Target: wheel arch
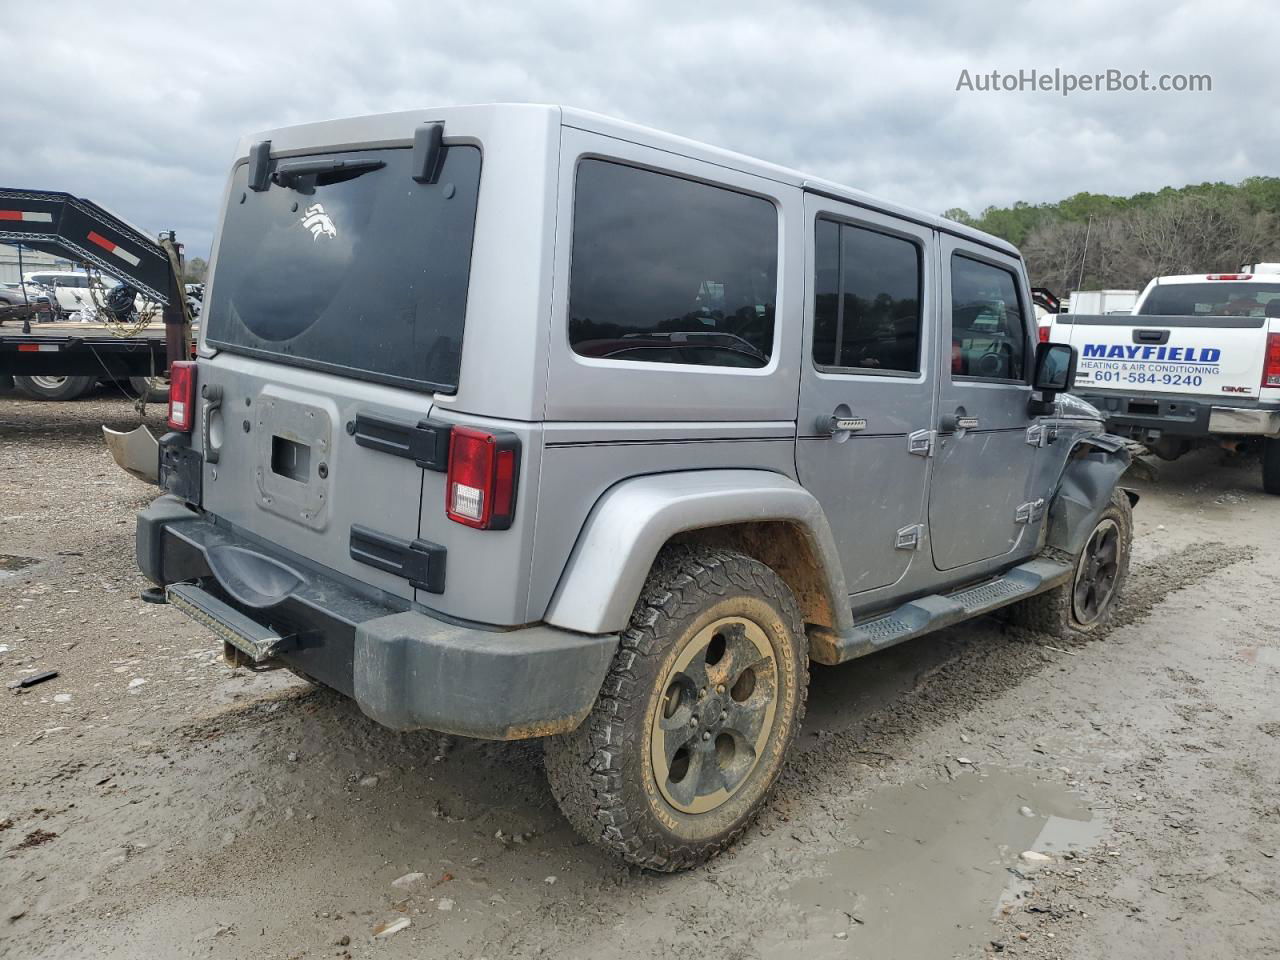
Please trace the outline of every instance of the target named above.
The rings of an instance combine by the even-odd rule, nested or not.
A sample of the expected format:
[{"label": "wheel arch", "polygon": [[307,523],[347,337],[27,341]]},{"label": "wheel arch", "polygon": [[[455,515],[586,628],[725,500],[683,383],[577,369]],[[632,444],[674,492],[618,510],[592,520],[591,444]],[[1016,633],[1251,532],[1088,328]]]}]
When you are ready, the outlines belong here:
[{"label": "wheel arch", "polygon": [[[1083,548],[1086,539],[1107,507],[1122,475],[1131,463],[1131,454],[1123,439],[1107,434],[1095,434],[1078,439],[1069,452],[1049,509],[1045,545],[1074,556]],[[1138,493],[1125,489],[1131,507],[1138,501]]]},{"label": "wheel arch", "polygon": [[789,477],[767,471],[742,469],[676,472],[632,478],[614,485],[601,496],[587,517],[554,592],[545,619],[551,625],[588,633],[616,632],[623,630],[659,551],[669,543],[688,543],[734,549],[772,567],[794,592],[804,620],[839,630],[851,624],[845,581],[828,521],[814,496]]}]

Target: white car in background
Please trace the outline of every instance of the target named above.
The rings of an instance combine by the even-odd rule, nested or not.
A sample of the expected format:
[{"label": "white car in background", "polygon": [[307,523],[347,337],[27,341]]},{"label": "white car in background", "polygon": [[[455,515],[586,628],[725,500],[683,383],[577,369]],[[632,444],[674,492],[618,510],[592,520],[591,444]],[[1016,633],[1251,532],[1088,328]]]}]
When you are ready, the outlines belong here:
[{"label": "white car in background", "polygon": [[51,293],[56,311],[64,317],[77,312],[93,310],[94,304],[91,287],[91,279],[87,274],[68,271],[47,271],[24,274],[24,279],[27,284],[37,284],[47,289]]}]

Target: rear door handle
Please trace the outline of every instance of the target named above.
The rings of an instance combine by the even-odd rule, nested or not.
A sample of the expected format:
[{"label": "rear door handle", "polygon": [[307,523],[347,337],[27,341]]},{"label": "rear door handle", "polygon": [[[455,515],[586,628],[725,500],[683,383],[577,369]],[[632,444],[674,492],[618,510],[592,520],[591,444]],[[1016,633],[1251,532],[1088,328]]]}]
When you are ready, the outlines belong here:
[{"label": "rear door handle", "polygon": [[868,425],[866,419],[852,414],[842,404],[830,417],[821,419],[818,426],[821,432],[833,437],[844,437],[851,433],[865,430]]},{"label": "rear door handle", "polygon": [[979,425],[979,418],[965,415],[950,415],[942,418],[940,425],[943,432],[957,432],[977,429]]}]

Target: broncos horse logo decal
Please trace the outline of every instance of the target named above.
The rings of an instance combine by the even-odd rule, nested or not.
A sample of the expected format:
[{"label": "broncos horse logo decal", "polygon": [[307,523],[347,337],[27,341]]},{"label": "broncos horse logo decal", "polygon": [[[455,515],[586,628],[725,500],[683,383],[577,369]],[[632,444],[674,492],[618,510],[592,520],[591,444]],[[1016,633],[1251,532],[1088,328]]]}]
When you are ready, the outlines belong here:
[{"label": "broncos horse logo decal", "polygon": [[336,238],[337,232],[335,225],[320,203],[316,203],[305,209],[300,222],[313,234],[313,242],[323,234],[331,238]]}]

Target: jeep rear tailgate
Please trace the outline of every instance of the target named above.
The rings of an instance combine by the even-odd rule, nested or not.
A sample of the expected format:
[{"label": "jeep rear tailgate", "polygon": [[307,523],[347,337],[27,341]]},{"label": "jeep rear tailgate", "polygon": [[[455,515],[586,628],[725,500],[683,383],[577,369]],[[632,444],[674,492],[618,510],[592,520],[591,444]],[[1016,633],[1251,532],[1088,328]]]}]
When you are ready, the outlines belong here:
[{"label": "jeep rear tailgate", "polygon": [[433,395],[457,389],[480,172],[480,148],[467,144],[443,146],[435,179],[417,178],[410,148],[351,150],[272,159],[259,179],[245,162],[234,170],[206,307],[204,347],[219,351],[199,361],[200,446],[205,458],[203,507],[240,531],[407,600],[440,587],[444,559],[429,564],[427,555],[443,553],[447,521],[438,510],[424,535],[419,526],[426,477],[415,447],[397,447],[397,437],[414,439],[433,408]]},{"label": "jeep rear tailgate", "polygon": [[1096,391],[1175,393],[1257,398],[1260,388],[1267,335],[1266,316],[1211,316],[1069,315],[1054,317],[1053,339],[1076,347],[1079,357],[1076,386]]}]

